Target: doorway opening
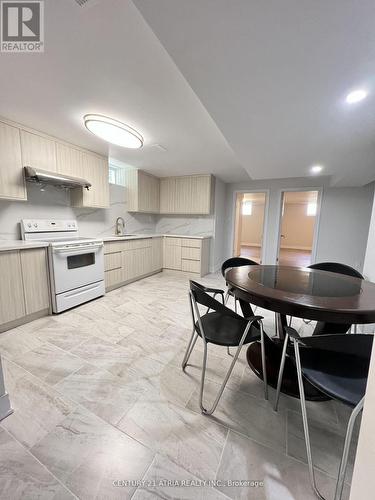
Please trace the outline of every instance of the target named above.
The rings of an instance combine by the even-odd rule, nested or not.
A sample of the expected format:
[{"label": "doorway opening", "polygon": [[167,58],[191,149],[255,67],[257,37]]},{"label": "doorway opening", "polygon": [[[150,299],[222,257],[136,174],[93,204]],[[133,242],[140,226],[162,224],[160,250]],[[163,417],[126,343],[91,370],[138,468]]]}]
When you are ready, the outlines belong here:
[{"label": "doorway opening", "polygon": [[319,191],[284,191],[282,195],[281,220],[278,253],[278,257],[277,261],[279,265],[303,267],[309,266],[312,262],[317,219],[319,206]]},{"label": "doorway opening", "polygon": [[234,256],[239,256],[251,259],[258,263],[262,264],[263,246],[263,238],[265,217],[266,199],[266,192],[250,192],[248,193],[238,193],[236,196],[236,209],[234,239],[234,248],[233,250]]}]

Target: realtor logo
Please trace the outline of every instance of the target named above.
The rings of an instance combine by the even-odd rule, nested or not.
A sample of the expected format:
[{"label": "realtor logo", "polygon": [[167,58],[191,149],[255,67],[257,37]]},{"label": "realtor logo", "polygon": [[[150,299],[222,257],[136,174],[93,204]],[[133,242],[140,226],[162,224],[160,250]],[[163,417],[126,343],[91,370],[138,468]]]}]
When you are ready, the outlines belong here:
[{"label": "realtor logo", "polygon": [[17,52],[21,53],[30,52],[44,52],[44,1],[23,0],[23,1],[7,0],[1,2],[1,52]]}]

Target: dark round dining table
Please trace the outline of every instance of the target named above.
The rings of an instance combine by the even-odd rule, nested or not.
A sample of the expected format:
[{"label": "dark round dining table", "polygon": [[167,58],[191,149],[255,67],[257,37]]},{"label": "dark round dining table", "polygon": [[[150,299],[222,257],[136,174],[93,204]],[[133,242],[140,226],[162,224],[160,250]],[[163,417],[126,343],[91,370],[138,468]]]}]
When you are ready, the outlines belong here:
[{"label": "dark round dining table", "polygon": [[[362,279],[331,272],[307,268],[286,266],[266,265],[255,265],[232,268],[226,274],[226,282],[240,302],[243,314],[248,317],[254,314],[253,305],[276,312],[276,334],[272,339],[267,331],[266,340],[267,376],[269,385],[276,388],[287,316],[317,321],[320,326],[319,333],[346,333],[352,324],[364,324],[375,323],[375,284]],[[295,397],[299,394],[295,367],[292,359],[287,357],[281,391]],[[247,358],[250,368],[262,379],[260,343],[255,342],[249,345],[247,352]],[[305,380],[306,400],[323,400],[328,398]]]}]

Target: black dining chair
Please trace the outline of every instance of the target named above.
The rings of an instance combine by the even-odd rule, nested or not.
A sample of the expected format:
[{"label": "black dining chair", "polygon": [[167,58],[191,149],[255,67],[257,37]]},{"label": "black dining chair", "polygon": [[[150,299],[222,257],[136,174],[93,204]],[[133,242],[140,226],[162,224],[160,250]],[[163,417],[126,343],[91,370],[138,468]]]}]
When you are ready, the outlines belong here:
[{"label": "black dining chair", "polygon": [[[309,268],[312,269],[327,271],[340,274],[358,278],[364,279],[363,275],[355,269],[347,265],[341,263],[333,262],[323,262],[310,265]],[[322,322],[317,322],[314,330],[313,335],[341,333],[345,333],[351,330],[352,324],[338,324]],[[354,327],[354,333],[358,332],[357,331],[356,324]],[[307,320],[303,320],[307,324],[311,322]]]},{"label": "black dining chair", "polygon": [[[225,280],[226,272],[230,269],[237,267],[247,266],[252,265],[259,265],[258,263],[250,259],[242,257],[235,257],[227,259],[222,265],[221,268],[221,273]],[[227,290],[224,301],[226,305],[230,295],[234,298],[235,306],[235,312],[237,312],[237,303],[238,299],[236,297],[232,288],[227,284]]]},{"label": "black dining chair", "polygon": [[[243,345],[260,340],[261,344],[262,365],[265,400],[268,396],[266,361],[263,325],[261,316],[242,317],[224,305],[224,291],[220,289],[208,288],[196,282],[190,280],[189,300],[190,304],[193,326],[192,334],[182,362],[182,369],[185,371],[189,358],[199,336],[202,340],[204,349],[199,401],[200,408],[203,414],[211,415],[215,410],[241,351]],[[237,347],[235,354],[213,404],[210,409],[206,409],[203,403],[204,389],[208,348],[209,343],[221,346],[232,347]],[[216,300],[210,293],[221,296],[223,304]],[[200,314],[199,305],[206,307],[204,314]]]},{"label": "black dining chair", "polygon": [[348,424],[337,481],[334,500],[340,500],[342,495],[353,429],[357,417],[363,408],[373,340],[373,335],[360,334],[356,335],[337,334],[313,336],[305,338],[300,337],[296,330],[290,327],[286,327],[287,335],[291,338],[294,349],[294,356],[297,372],[304,432],[311,485],[318,498],[324,500],[316,485],[309,432],[304,388],[303,377],[329,397],[353,408]]},{"label": "black dining chair", "polygon": [[[355,269],[347,265],[334,262],[323,262],[321,263],[317,263],[309,266],[309,268],[318,270],[327,271],[363,279],[363,276]],[[346,334],[351,329],[352,325],[350,324],[344,324],[321,322],[317,322],[317,323],[312,334],[314,336],[319,335]],[[286,333],[284,340],[278,378],[274,408],[277,411],[281,388],[286,357],[288,354],[288,349],[289,337]],[[302,320],[307,324],[311,323],[311,320]],[[290,357],[293,357],[293,352],[289,352]],[[292,318],[291,318],[289,326],[291,326]]]}]

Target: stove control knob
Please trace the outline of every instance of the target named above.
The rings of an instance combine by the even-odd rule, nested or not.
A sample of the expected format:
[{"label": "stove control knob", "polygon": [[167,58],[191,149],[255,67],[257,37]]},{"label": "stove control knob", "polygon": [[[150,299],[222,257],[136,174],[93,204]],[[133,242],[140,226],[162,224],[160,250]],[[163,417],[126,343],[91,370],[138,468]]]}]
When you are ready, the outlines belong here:
[{"label": "stove control knob", "polygon": [[38,226],[38,224],[36,223],[34,223],[34,227],[37,228]]},{"label": "stove control knob", "polygon": [[26,225],[30,228],[33,226],[31,225],[33,224],[29,223]]}]

